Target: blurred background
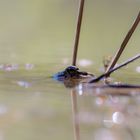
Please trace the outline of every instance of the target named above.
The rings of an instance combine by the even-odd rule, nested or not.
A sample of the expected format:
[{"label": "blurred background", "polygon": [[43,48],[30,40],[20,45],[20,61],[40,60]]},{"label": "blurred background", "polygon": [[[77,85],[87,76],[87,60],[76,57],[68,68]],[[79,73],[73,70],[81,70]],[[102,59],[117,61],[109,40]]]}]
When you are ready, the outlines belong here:
[{"label": "blurred background", "polygon": [[[0,5],[0,63],[20,63],[18,64],[27,63],[43,64],[54,63],[60,63],[69,59],[69,63],[71,62],[72,52],[74,41],[74,39],[79,0],[13,0],[0,0]],[[117,49],[120,45],[122,41],[132,24],[138,13],[140,9],[140,0],[97,0],[86,0],[85,5],[81,34],[79,48],[78,59],[89,59],[97,64],[101,64],[103,57],[109,55],[113,55]],[[140,27],[138,27],[136,31],[133,35],[129,43],[127,48],[122,56],[122,59],[126,60],[127,58],[132,56],[139,52],[140,37]]]}]

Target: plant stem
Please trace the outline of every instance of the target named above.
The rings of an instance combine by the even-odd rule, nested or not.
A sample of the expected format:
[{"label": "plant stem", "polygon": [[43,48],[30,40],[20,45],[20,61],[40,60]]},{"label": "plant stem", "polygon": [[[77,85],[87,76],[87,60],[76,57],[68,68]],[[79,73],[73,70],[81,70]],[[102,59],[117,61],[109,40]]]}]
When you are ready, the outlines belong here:
[{"label": "plant stem", "polygon": [[[111,69],[115,66],[117,62],[125,48],[127,44],[135,30],[140,21],[140,10],[139,13],[131,28],[128,32],[121,45],[119,49],[112,60],[105,73],[108,73],[110,70]],[[110,75],[105,75],[108,76]]]},{"label": "plant stem", "polygon": [[[78,50],[79,40],[81,28],[83,13],[84,8],[84,4],[85,0],[80,0],[80,4],[78,12],[77,26],[76,31],[74,45],[73,54],[72,65],[76,66],[77,54]],[[77,117],[78,112],[77,101],[77,96],[74,90],[72,88],[71,94],[72,108],[73,112],[72,110],[73,116],[74,131],[75,133],[75,140],[80,140],[80,134],[79,130],[80,132],[79,123],[79,119]]]},{"label": "plant stem", "polygon": [[72,65],[75,65],[76,67],[77,54],[79,42],[80,33],[81,29],[82,18],[83,16],[84,4],[85,0],[80,0],[80,4],[78,12],[77,26],[76,31],[75,40],[74,45],[73,56]]},{"label": "plant stem", "polygon": [[119,69],[132,62],[135,61],[135,60],[140,58],[140,54],[137,55],[129,59],[125,62],[121,64],[116,67],[111,69],[107,72],[103,74],[96,78],[92,79],[89,83],[92,83],[97,82],[103,78],[109,75],[115,71]]}]

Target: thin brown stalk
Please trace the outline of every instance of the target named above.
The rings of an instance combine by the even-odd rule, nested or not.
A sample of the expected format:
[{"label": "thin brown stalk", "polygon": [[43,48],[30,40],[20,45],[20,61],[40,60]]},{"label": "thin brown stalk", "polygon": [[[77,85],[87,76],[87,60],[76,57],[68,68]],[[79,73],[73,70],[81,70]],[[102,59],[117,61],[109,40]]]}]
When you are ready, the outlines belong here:
[{"label": "thin brown stalk", "polygon": [[[140,21],[140,10],[139,13],[137,17],[132,26],[128,32],[121,45],[119,49],[112,60],[105,73],[108,73],[116,64],[119,59],[127,44],[135,30]],[[107,76],[109,76],[108,74]]]},{"label": "thin brown stalk", "polygon": [[[78,12],[77,26],[76,31],[74,45],[73,54],[72,65],[76,66],[77,55],[79,42],[81,28],[83,13],[84,8],[84,4],[85,0],[80,0],[80,4]],[[77,100],[77,96],[74,90],[72,88],[71,93],[72,109],[73,118],[74,132],[75,136],[75,140],[80,140],[80,134],[79,130],[80,132],[79,124],[78,113]]]},{"label": "thin brown stalk", "polygon": [[80,33],[81,29],[82,18],[83,16],[84,4],[85,0],[80,0],[80,4],[78,12],[77,26],[76,31],[75,40],[74,45],[73,56],[72,65],[76,65],[77,55],[78,48],[79,42]]}]

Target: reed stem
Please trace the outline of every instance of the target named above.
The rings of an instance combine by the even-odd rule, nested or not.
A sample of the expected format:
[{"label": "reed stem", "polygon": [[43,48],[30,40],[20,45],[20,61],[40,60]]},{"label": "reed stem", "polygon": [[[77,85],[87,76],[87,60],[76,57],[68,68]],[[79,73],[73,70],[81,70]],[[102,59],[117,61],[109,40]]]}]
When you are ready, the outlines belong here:
[{"label": "reed stem", "polygon": [[80,0],[80,4],[78,12],[77,26],[76,31],[74,44],[73,55],[72,65],[76,66],[77,55],[79,42],[80,33],[81,29],[82,19],[83,15],[84,5],[85,0]]},{"label": "reed stem", "polygon": [[[76,66],[77,55],[79,42],[81,28],[83,13],[84,8],[84,4],[85,0],[80,0],[80,4],[78,12],[77,26],[76,31],[74,45],[73,54],[72,65]],[[80,140],[80,134],[79,130],[80,132],[79,123],[79,118],[77,118],[78,112],[77,100],[77,96],[74,90],[72,88],[71,95],[72,106],[73,120],[74,130],[75,136],[75,140]]]},{"label": "reed stem", "polygon": [[[116,64],[119,59],[127,44],[135,30],[140,21],[140,10],[139,13],[132,26],[125,37],[119,49],[112,60],[105,73],[108,73]],[[108,76],[110,75],[105,75]]]}]

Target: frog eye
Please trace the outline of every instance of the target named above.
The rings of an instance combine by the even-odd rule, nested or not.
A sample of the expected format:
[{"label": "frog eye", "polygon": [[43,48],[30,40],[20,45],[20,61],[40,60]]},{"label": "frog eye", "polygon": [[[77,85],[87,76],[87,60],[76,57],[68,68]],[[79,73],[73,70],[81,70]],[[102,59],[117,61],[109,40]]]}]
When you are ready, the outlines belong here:
[{"label": "frog eye", "polygon": [[70,74],[74,74],[76,71],[77,70],[71,69],[67,69],[66,71]]},{"label": "frog eye", "polygon": [[71,69],[73,70],[68,71],[73,74],[74,73],[77,71],[75,70]]},{"label": "frog eye", "polygon": [[68,69],[70,68],[66,69],[65,73],[66,72],[70,77],[71,75],[71,77],[76,75],[77,74],[77,70],[73,69]]}]

